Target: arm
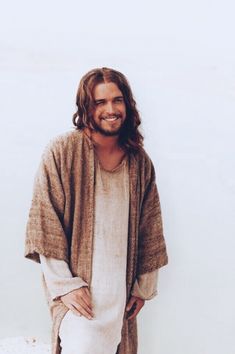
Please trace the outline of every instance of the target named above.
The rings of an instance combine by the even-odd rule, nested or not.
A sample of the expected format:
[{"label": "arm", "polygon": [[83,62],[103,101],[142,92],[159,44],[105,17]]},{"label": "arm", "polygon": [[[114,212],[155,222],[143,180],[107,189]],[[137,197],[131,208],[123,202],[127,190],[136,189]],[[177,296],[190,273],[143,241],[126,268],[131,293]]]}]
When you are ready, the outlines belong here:
[{"label": "arm", "polygon": [[50,143],[44,150],[39,167],[35,176],[34,183],[33,194],[26,231],[25,252],[25,257],[33,260],[39,263],[39,254],[43,254],[47,257],[51,257],[68,261],[68,251],[67,238],[65,232],[63,223],[65,202],[65,198],[61,175],[59,154],[54,143]]},{"label": "arm", "polygon": [[41,267],[44,274],[47,285],[50,293],[52,297],[52,299],[56,299],[76,289],[78,289],[84,286],[89,286],[82,278],[78,277],[73,277],[70,270],[68,265],[65,261],[56,259],[49,257],[45,257],[44,255],[40,254]]},{"label": "arm", "polygon": [[131,292],[131,296],[126,307],[127,317],[128,320],[130,320],[137,316],[137,315],[145,303],[145,300],[149,300],[156,296],[157,294],[158,269],[155,270],[151,272],[140,275],[139,275],[134,284]]},{"label": "arm", "polygon": [[146,164],[145,190],[141,206],[140,220],[139,225],[138,254],[137,265],[137,276],[148,273],[160,268],[168,263],[168,258],[164,236],[163,229],[163,225],[161,209],[160,200],[155,178],[155,169],[150,159]]},{"label": "arm", "polygon": [[39,254],[42,269],[47,285],[49,292],[54,300],[60,299],[71,311],[77,315],[81,316],[82,315],[89,319],[93,317],[92,309],[91,298],[90,292],[88,288],[88,284],[79,277],[73,277],[70,270],[68,265],[65,261],[56,259],[50,257],[46,257],[40,254]]},{"label": "arm", "polygon": [[144,300],[150,300],[154,298],[157,294],[157,288],[158,276],[159,272],[157,268],[156,270],[152,271],[152,272],[139,275],[134,284],[131,293],[133,296],[138,297]]},{"label": "arm", "polygon": [[[126,308],[127,313],[127,318],[131,319],[135,317],[143,306],[146,299],[152,299],[157,293],[156,289],[154,289],[154,277],[156,276],[155,281],[157,285],[157,270],[161,267],[167,264],[168,260],[163,232],[161,210],[159,196],[155,179],[155,171],[151,160],[147,158],[144,169],[143,168],[144,174],[142,177],[144,189],[143,199],[141,201],[141,209],[139,227],[138,251],[137,266],[137,278],[132,290],[131,295]],[[149,290],[147,285],[151,285]]]}]

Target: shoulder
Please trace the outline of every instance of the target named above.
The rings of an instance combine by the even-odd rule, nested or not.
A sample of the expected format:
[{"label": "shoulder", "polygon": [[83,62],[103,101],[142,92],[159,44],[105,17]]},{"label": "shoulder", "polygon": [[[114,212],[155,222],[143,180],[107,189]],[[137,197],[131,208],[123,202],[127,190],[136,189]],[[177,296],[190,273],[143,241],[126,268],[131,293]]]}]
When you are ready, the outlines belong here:
[{"label": "shoulder", "polygon": [[52,150],[54,151],[62,149],[68,149],[73,147],[73,145],[79,144],[82,140],[82,132],[78,130],[72,130],[74,131],[69,131],[62,134],[56,136],[51,139],[46,146],[45,150],[46,149]]},{"label": "shoulder", "polygon": [[74,153],[74,151],[78,150],[79,145],[81,145],[83,140],[83,134],[81,130],[72,130],[74,131],[69,131],[54,137],[48,142],[43,151],[43,157],[49,156],[53,155],[56,158],[63,156],[68,156]]},{"label": "shoulder", "polygon": [[136,155],[136,157],[139,163],[139,167],[140,169],[144,169],[146,175],[151,175],[152,172],[154,172],[154,166],[152,160],[149,155],[144,148],[141,148]]},{"label": "shoulder", "polygon": [[82,131],[78,130],[72,130],[74,131],[69,131],[54,137],[48,142],[43,150],[41,158],[42,163],[47,164],[65,165],[66,166],[71,164],[74,158],[75,154],[79,156],[79,151],[81,151],[81,147],[83,143],[83,135]]}]

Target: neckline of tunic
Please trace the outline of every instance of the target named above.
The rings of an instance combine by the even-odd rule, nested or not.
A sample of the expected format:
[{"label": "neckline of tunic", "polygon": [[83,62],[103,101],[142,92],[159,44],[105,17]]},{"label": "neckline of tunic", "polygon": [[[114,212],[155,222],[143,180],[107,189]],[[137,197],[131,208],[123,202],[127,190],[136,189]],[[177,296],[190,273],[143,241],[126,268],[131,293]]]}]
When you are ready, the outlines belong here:
[{"label": "neckline of tunic", "polygon": [[120,163],[114,168],[110,170],[108,170],[102,166],[102,164],[99,159],[96,153],[95,154],[95,159],[96,163],[100,168],[100,169],[106,173],[110,173],[111,174],[117,172],[126,164],[127,160],[127,154],[124,155]]}]

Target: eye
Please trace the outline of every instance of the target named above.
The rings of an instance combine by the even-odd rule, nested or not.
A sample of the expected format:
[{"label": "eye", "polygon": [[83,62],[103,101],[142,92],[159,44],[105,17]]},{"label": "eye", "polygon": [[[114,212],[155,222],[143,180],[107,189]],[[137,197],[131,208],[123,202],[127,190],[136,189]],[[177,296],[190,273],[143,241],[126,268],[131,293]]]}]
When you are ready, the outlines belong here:
[{"label": "eye", "polygon": [[103,101],[96,101],[95,104],[97,106],[99,106],[103,104],[105,102]]},{"label": "eye", "polygon": [[117,97],[115,100],[115,102],[123,102],[123,97]]}]

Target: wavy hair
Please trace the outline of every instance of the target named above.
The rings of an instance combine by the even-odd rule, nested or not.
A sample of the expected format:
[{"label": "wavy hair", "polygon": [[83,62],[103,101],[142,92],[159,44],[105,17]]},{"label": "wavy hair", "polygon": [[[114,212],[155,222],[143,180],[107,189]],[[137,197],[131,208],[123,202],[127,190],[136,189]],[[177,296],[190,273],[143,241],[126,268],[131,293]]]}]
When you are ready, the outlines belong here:
[{"label": "wavy hair", "polygon": [[139,128],[141,121],[139,113],[136,107],[136,103],[133,96],[130,86],[125,76],[121,73],[113,69],[104,67],[102,68],[97,68],[90,71],[82,77],[77,91],[76,102],[77,110],[73,115],[73,123],[76,129],[82,129],[86,128],[93,129],[92,124],[92,110],[94,106],[93,92],[96,85],[100,83],[107,83],[111,82],[116,84],[123,95],[126,108],[126,118],[122,129],[119,136],[119,145],[129,151],[135,152],[143,147],[143,135],[140,133]]}]

